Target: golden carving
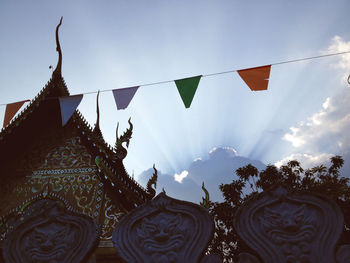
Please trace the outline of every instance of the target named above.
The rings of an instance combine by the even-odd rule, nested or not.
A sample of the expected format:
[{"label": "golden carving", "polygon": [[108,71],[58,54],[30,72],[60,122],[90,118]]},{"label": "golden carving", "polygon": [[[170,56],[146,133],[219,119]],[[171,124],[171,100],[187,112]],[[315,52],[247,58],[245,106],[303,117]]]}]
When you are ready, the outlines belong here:
[{"label": "golden carving", "polygon": [[79,212],[87,215],[95,219],[101,226],[101,240],[110,240],[113,232],[120,218],[123,214],[120,208],[115,205],[105,192],[103,184],[98,177],[95,164],[92,161],[92,157],[86,148],[82,143],[80,137],[76,136],[69,138],[64,134],[47,134],[46,138],[43,138],[19,158],[21,160],[18,166],[26,176],[13,180],[3,192],[5,194],[0,206],[0,241],[6,236],[7,228],[7,220],[13,216],[18,217],[20,214],[20,208],[35,196],[41,195],[48,196],[51,192],[63,198],[73,207]]},{"label": "golden carving", "polygon": [[101,239],[104,240],[111,240],[113,232],[122,215],[126,214],[122,212],[119,208],[114,205],[112,201],[108,196],[106,193],[104,197],[103,211],[102,211],[104,218],[101,231]]},{"label": "golden carving", "polygon": [[57,141],[52,141],[52,138],[47,138],[41,141],[30,150],[24,154],[19,164],[20,170],[24,170],[31,171],[41,169],[60,169],[67,168],[90,167],[94,165],[92,161],[92,156],[88,152],[85,146],[82,145],[80,137],[76,136],[74,137],[57,139]]}]

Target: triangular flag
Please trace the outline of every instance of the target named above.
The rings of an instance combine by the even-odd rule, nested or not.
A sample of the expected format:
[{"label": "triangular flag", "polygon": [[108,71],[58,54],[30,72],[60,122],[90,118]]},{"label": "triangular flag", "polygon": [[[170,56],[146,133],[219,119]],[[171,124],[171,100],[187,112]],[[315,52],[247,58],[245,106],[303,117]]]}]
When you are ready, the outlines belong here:
[{"label": "triangular flag", "polygon": [[61,112],[62,126],[65,126],[66,124],[69,120],[80,103],[83,97],[83,94],[78,94],[80,95],[76,95],[64,97],[59,97],[59,100]]},{"label": "triangular flag", "polygon": [[270,73],[271,65],[266,65],[268,66],[264,66],[246,69],[240,70],[237,71],[240,76],[252,91],[267,90]]},{"label": "triangular flag", "polygon": [[25,101],[14,102],[16,103],[11,103],[6,105],[5,114],[4,118],[3,127],[7,126],[8,124],[14,116],[22,106],[24,103],[29,101],[31,100],[23,100]]},{"label": "triangular flag", "polygon": [[200,80],[202,76],[203,75],[199,75],[199,76],[192,77],[183,79],[175,80],[176,85],[180,95],[186,108],[189,108],[193,99],[194,96]]},{"label": "triangular flag", "polygon": [[131,87],[119,89],[116,89],[112,90],[117,108],[118,110],[127,108],[132,99],[136,92],[139,87],[140,86],[134,86],[136,87]]}]

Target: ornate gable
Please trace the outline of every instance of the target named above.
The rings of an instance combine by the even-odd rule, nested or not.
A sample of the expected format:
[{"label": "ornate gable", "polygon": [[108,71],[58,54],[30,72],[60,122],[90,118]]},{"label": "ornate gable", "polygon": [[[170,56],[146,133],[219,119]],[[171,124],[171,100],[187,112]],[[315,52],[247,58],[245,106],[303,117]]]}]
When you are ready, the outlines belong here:
[{"label": "ornate gable", "polygon": [[[10,226],[10,222],[21,217],[23,209],[36,199],[50,195],[53,195],[65,201],[77,211],[94,219],[101,227],[100,239],[110,243],[112,233],[121,215],[150,199],[153,195],[141,186],[129,176],[124,167],[123,162],[127,152],[123,145],[129,143],[132,131],[132,125],[119,139],[115,149],[106,143],[99,128],[99,115],[94,129],[89,125],[78,110],[73,115],[65,127],[61,127],[58,97],[70,95],[61,74],[62,54],[58,36],[58,30],[62,20],[56,29],[57,50],[59,54],[59,60],[50,80],[40,92],[23,111],[0,132],[0,170],[2,201],[0,205],[0,241],[6,238]],[[123,155],[117,154],[121,152],[125,153]]]}]

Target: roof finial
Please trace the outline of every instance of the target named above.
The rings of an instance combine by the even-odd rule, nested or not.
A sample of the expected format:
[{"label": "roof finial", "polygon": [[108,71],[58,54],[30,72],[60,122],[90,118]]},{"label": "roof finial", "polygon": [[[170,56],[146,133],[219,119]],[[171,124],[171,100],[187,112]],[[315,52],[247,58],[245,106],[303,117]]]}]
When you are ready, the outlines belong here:
[{"label": "roof finial", "polygon": [[59,23],[56,28],[56,50],[59,54],[58,62],[56,68],[53,73],[53,75],[61,75],[62,58],[62,53],[60,45],[58,32],[60,25],[61,27],[62,22],[63,16],[62,16]]},{"label": "roof finial", "polygon": [[[153,174],[147,183],[147,191],[152,197],[153,198],[155,196],[156,192],[157,182],[158,176],[158,172],[156,168],[155,169],[155,164],[153,164],[154,173]],[[154,188],[152,186],[153,184]]]},{"label": "roof finial", "polygon": [[119,122],[117,123],[116,134],[115,152],[117,157],[117,159],[121,160],[125,158],[127,154],[127,150],[124,148],[123,143],[126,143],[126,147],[128,148],[132,134],[133,128],[133,124],[131,123],[131,119],[130,117],[128,121],[129,125],[129,127],[119,138],[118,134]]},{"label": "roof finial", "polygon": [[205,193],[205,197],[203,198],[202,196],[202,202],[200,202],[200,205],[203,206],[203,207],[208,209],[210,207],[210,203],[211,203],[208,190],[205,188],[204,181],[202,183],[202,189],[204,192]]},{"label": "roof finial", "polygon": [[100,91],[98,91],[96,101],[96,106],[97,118],[94,129],[93,130],[93,131],[97,136],[102,137],[102,133],[100,129],[99,120],[100,120],[99,105],[99,97]]}]

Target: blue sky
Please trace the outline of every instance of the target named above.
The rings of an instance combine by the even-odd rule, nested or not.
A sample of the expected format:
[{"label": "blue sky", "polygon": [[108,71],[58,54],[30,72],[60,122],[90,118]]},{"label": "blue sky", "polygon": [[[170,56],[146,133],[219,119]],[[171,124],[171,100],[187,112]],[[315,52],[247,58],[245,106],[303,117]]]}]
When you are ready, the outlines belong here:
[{"label": "blue sky", "polygon": [[[64,20],[59,33],[63,52],[63,75],[71,94],[119,88],[243,68],[258,66],[298,58],[350,50],[350,20],[348,19],[349,1],[0,1],[0,104],[33,98],[51,77],[49,65],[57,65],[54,31],[61,15]],[[225,149],[231,157],[238,156],[273,164],[293,157],[310,166],[327,160],[331,155],[340,154],[348,158],[350,149],[350,137],[346,132],[350,128],[349,86],[345,80],[350,71],[350,55],[272,66],[268,91],[251,92],[237,73],[202,78],[190,109],[185,109],[174,83],[140,87],[126,111],[117,111],[111,92],[100,93],[101,128],[107,142],[114,144],[116,123],[119,121],[121,130],[127,128],[127,119],[131,117],[135,130],[124,164],[131,175],[134,171],[135,177],[154,165],[172,180],[175,173],[179,174],[189,170],[195,159],[210,160],[212,149]],[[95,94],[85,96],[79,108],[92,126],[95,122]],[[0,118],[2,119],[6,107],[0,106]],[[217,185],[228,178],[217,177]],[[234,171],[227,171],[231,179]],[[233,149],[234,156],[227,149]]]}]

